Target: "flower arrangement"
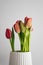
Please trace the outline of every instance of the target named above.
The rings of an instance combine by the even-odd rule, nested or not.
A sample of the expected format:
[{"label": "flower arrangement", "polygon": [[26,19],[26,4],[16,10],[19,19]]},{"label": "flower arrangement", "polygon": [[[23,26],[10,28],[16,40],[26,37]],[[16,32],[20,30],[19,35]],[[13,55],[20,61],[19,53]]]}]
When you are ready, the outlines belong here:
[{"label": "flower arrangement", "polygon": [[13,26],[11,31],[8,27],[6,30],[5,34],[6,38],[10,40],[10,44],[12,49],[12,52],[16,51],[14,49],[14,44],[15,38],[14,29],[15,31],[18,35],[19,36],[21,49],[20,52],[29,52],[30,50],[30,33],[33,29],[32,28],[32,18],[28,18],[27,15],[24,19],[24,22],[20,21],[22,20],[17,20],[15,24]]}]

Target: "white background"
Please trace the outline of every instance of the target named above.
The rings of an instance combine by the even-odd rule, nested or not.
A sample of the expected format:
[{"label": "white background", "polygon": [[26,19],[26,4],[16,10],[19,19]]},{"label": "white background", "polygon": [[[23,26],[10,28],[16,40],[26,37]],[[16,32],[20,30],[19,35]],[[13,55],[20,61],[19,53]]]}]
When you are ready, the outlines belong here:
[{"label": "white background", "polygon": [[[38,1],[34,0],[34,1],[25,0],[0,0],[0,65],[8,65],[9,63],[9,57],[11,49],[9,40],[6,39],[5,34],[5,30],[6,28],[10,28],[11,30],[11,28],[16,21],[18,19],[22,19],[23,20],[25,16],[32,17],[32,22],[34,30],[31,35],[31,45],[32,59],[33,65],[43,65],[43,1],[39,0],[41,1],[36,0]],[[16,33],[15,34],[16,37],[15,42],[15,49],[20,49],[20,47],[18,37]]]}]

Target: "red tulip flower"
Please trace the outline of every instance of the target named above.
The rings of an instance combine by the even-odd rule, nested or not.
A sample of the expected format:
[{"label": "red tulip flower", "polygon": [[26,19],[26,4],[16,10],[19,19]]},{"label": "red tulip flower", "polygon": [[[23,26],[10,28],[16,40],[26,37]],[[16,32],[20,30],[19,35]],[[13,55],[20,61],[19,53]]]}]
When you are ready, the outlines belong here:
[{"label": "red tulip flower", "polygon": [[12,34],[11,30],[7,28],[5,33],[6,37],[6,38],[10,39],[12,35]]},{"label": "red tulip flower", "polygon": [[27,28],[31,28],[32,24],[32,18],[25,17],[24,22]]},{"label": "red tulip flower", "polygon": [[14,23],[14,28],[17,33],[20,33],[20,30],[19,21],[16,21],[15,25]]}]

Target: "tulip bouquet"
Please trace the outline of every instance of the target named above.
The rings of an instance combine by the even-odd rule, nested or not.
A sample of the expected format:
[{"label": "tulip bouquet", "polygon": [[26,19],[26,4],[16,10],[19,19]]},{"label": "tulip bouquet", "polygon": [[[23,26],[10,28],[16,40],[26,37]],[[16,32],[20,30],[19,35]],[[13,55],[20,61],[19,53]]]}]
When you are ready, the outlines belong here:
[{"label": "tulip bouquet", "polygon": [[20,21],[22,20],[17,20],[15,24],[13,25],[12,30],[12,32],[8,27],[6,30],[5,34],[8,40],[9,38],[11,46],[13,53],[15,51],[14,48],[14,42],[15,38],[14,29],[15,31],[18,35],[20,40],[21,49],[20,52],[29,52],[30,50],[30,33],[33,29],[32,28],[32,18],[28,18],[27,15],[24,19],[24,22]]}]

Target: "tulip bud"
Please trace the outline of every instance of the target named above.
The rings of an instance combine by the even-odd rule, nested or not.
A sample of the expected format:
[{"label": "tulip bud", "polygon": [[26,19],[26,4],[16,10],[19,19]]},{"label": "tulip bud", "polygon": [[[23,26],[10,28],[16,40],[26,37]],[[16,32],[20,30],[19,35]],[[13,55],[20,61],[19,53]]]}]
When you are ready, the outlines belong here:
[{"label": "tulip bud", "polygon": [[20,30],[19,21],[16,21],[15,25],[14,23],[14,28],[17,33],[20,33]]},{"label": "tulip bud", "polygon": [[19,21],[21,30],[23,32],[25,32],[26,29],[24,23],[21,21]]},{"label": "tulip bud", "polygon": [[31,28],[32,24],[32,18],[25,17],[24,21],[25,25],[27,28]]},{"label": "tulip bud", "polygon": [[12,35],[12,34],[11,30],[7,28],[5,33],[6,37],[6,38],[10,39]]},{"label": "tulip bud", "polygon": [[27,15],[24,20],[25,25],[26,24],[28,20],[28,19]]}]

